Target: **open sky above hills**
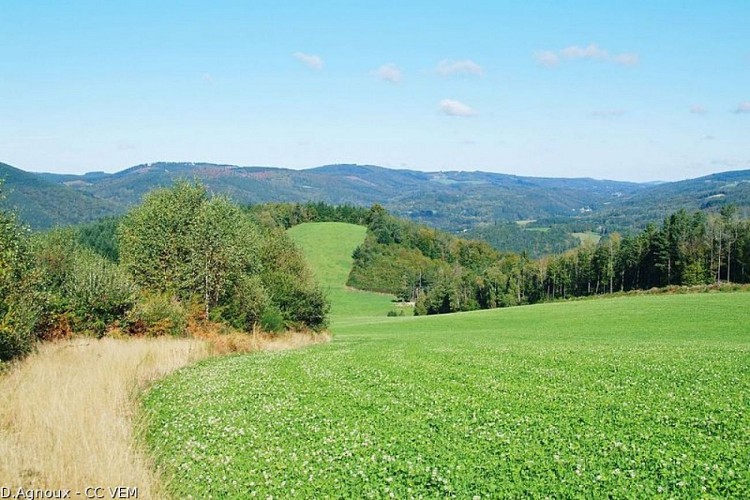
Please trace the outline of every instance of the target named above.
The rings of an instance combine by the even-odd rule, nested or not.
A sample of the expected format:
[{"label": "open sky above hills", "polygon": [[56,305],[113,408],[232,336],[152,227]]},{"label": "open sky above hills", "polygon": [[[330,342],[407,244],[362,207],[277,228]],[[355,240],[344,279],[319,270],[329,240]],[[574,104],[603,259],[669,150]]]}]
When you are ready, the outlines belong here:
[{"label": "open sky above hills", "polygon": [[6,0],[0,9],[0,160],[27,170],[74,173],[96,170],[116,171],[135,164],[163,160],[196,161],[298,168],[347,162],[431,170],[480,170],[539,176],[583,176],[638,181],[683,179],[719,171],[750,168],[750,38],[747,29],[750,5],[743,0],[634,2],[380,1],[215,1],[34,2]]}]

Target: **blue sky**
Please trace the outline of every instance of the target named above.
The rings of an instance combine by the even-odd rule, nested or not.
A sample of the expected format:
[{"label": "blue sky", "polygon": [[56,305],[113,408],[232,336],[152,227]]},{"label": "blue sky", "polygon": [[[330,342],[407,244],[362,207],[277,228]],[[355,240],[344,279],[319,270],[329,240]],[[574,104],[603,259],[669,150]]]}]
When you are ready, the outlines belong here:
[{"label": "blue sky", "polygon": [[0,5],[0,160],[26,170],[79,173],[96,170],[115,171],[140,163],[160,161],[194,161],[301,168],[333,163],[355,163],[424,170],[482,170],[534,176],[589,177],[642,181],[679,179],[750,166],[750,1],[671,0],[622,2],[596,1],[316,1],[85,1],[1,0]]}]

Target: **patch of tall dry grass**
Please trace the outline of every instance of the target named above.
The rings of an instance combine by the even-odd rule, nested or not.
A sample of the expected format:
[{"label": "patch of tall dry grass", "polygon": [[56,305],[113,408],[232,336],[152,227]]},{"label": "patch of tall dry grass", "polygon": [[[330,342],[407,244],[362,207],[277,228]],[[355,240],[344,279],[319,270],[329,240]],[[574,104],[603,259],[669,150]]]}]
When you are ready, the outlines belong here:
[{"label": "patch of tall dry grass", "polygon": [[328,342],[331,338],[329,333],[299,332],[293,331],[282,334],[269,334],[256,330],[249,334],[225,328],[215,323],[192,323],[188,328],[191,337],[205,341],[208,345],[211,355],[222,355],[236,353],[245,353],[257,351],[271,351],[300,348],[306,346],[321,343]]},{"label": "patch of tall dry grass", "polygon": [[161,338],[157,339],[100,340],[88,339],[70,340],[42,345],[38,352],[16,365],[0,379],[0,486],[9,487],[14,492],[19,488],[60,488],[83,492],[86,487],[138,487],[139,498],[159,498],[163,496],[145,454],[139,447],[134,435],[133,424],[137,394],[145,384],[170,372],[208,355],[209,349],[204,342],[188,339]]},{"label": "patch of tall dry grass", "polygon": [[206,325],[199,328],[194,326],[191,333],[196,339],[157,338],[111,339],[77,339],[45,344],[35,354],[13,366],[9,372],[0,376],[0,487],[10,488],[14,493],[19,488],[69,489],[83,493],[86,487],[117,487],[138,488],[139,498],[162,498],[166,496],[147,456],[138,444],[134,429],[138,395],[147,384],[179,368],[206,357],[230,353],[297,348],[330,340],[329,334],[290,333],[282,335],[269,335],[258,332],[249,335],[236,332],[220,333],[215,326]]}]

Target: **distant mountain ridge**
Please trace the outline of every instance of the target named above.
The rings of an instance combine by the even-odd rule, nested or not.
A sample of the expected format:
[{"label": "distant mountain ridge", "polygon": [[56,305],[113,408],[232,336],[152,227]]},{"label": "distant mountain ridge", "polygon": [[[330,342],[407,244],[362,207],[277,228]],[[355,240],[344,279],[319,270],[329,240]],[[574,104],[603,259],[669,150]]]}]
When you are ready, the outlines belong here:
[{"label": "distant mountain ridge", "polygon": [[27,172],[0,162],[0,177],[4,182],[1,189],[6,198],[2,203],[16,210],[21,221],[35,228],[45,228],[57,225],[67,225],[94,220],[101,217],[118,213],[122,211],[120,206],[110,200],[99,198],[92,194],[79,191],[63,184],[46,180],[44,175]]},{"label": "distant mountain ridge", "polygon": [[477,171],[426,172],[351,164],[328,165],[302,170],[258,166],[246,167],[205,163],[180,163],[158,162],[133,166],[117,173],[92,172],[81,175],[28,172],[0,163],[0,178],[5,178],[6,204],[17,207],[20,218],[33,227],[42,228],[92,220],[102,216],[122,213],[139,202],[145,193],[157,187],[167,187],[179,179],[199,180],[213,192],[228,195],[240,203],[324,201],[335,204],[369,205],[379,203],[394,213],[441,228],[456,231],[500,221],[568,218],[617,212],[658,210],[662,201],[675,208],[700,208],[705,205],[733,202],[750,206],[750,171],[726,172],[687,181],[652,184],[578,178],[556,178],[528,177]]}]

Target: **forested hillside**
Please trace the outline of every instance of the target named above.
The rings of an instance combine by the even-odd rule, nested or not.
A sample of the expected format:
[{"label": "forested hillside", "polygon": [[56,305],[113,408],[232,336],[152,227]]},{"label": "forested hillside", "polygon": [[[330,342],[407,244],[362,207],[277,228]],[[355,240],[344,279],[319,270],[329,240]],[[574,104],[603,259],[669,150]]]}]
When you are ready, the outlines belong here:
[{"label": "forested hillside", "polygon": [[728,172],[686,181],[651,185],[582,179],[531,178],[480,172],[446,172],[432,173],[355,165],[334,165],[299,171],[266,167],[241,167],[200,163],[157,163],[133,167],[114,174],[95,172],[83,175],[31,174],[0,163],[0,176],[7,178],[8,199],[4,206],[15,208],[21,221],[37,229],[90,221],[106,215],[124,213],[152,188],[168,186],[180,179],[200,179],[210,192],[227,194],[244,205],[271,202],[324,203],[365,207],[378,203],[396,215],[471,238],[486,241],[499,251],[523,253],[532,258],[563,252],[581,244],[577,234],[588,233],[605,236],[609,233],[634,234],[682,208],[713,213],[727,205],[735,205],[743,217],[750,206],[750,171]]},{"label": "forested hillside", "polygon": [[719,214],[692,213],[682,210],[667,217],[660,227],[652,224],[642,232],[624,237],[614,232],[595,244],[589,243],[561,254],[531,260],[526,253],[499,253],[484,242],[466,240],[390,216],[378,206],[371,209],[367,219],[369,231],[365,243],[354,252],[355,262],[348,283],[359,288],[396,294],[404,300],[416,301],[416,314],[430,314],[510,306],[552,300],[672,286],[706,286],[712,284],[750,282],[750,220],[739,218],[735,206],[724,207]]},{"label": "forested hillside", "polygon": [[0,163],[0,177],[5,178],[8,198],[3,206],[17,211],[20,221],[38,229],[91,221],[103,216],[121,214],[136,204],[149,189],[169,186],[180,179],[199,179],[210,192],[226,194],[238,203],[255,205],[269,202],[320,203],[366,207],[379,204],[395,215],[469,238],[486,241],[499,251],[522,253],[533,258],[566,251],[582,243],[576,235],[584,233],[601,236],[611,233],[636,234],[650,223],[659,223],[668,215],[680,209],[717,213],[723,206],[736,205],[742,218],[750,215],[750,171],[727,172],[685,181],[657,184],[643,184],[585,179],[534,178],[482,172],[424,172],[357,165],[333,165],[302,170],[193,163],[155,163],[136,166],[114,174],[94,172],[83,175],[33,174]]},{"label": "forested hillside", "polygon": [[0,162],[0,181],[3,185],[4,200],[0,200],[0,208],[10,209],[16,212],[21,222],[37,228],[47,228],[59,225],[72,225],[95,220],[104,216],[122,212],[122,208],[117,202],[73,189],[69,186],[47,181],[42,175],[30,173]]}]

